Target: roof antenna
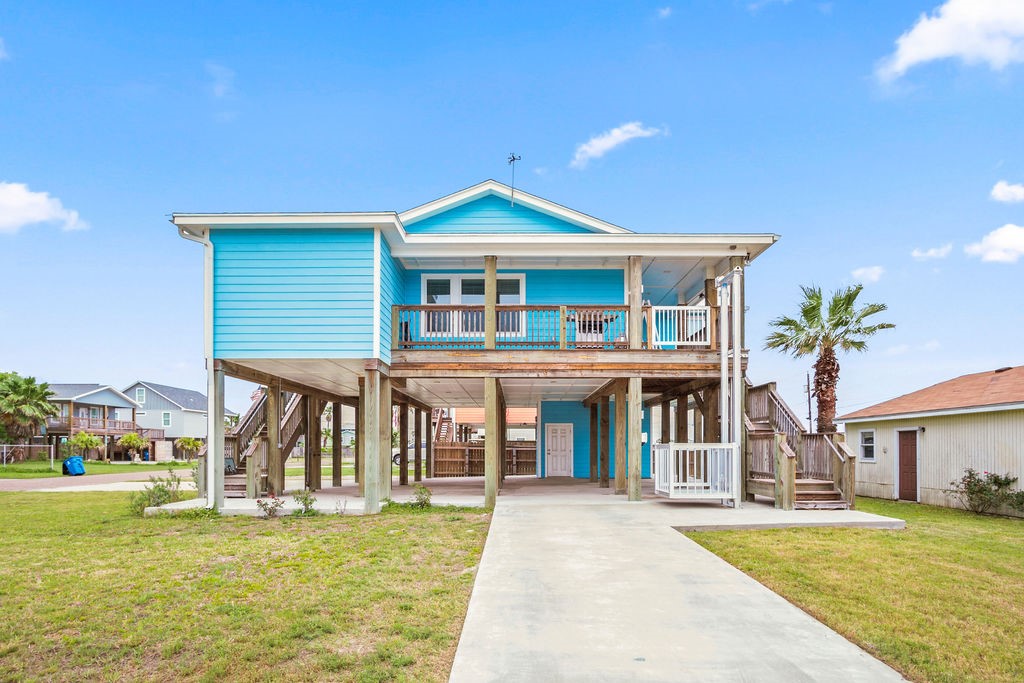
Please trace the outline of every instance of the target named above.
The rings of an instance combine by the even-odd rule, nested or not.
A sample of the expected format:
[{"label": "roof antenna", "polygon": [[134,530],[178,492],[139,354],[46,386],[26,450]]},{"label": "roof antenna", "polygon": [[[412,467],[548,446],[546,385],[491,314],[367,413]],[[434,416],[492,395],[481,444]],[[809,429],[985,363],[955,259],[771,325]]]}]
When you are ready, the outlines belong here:
[{"label": "roof antenna", "polygon": [[512,178],[510,202],[510,206],[514,206],[514,197],[515,175],[515,162],[520,161],[522,156],[519,156],[514,153],[510,153],[507,160],[508,164],[512,166]]}]

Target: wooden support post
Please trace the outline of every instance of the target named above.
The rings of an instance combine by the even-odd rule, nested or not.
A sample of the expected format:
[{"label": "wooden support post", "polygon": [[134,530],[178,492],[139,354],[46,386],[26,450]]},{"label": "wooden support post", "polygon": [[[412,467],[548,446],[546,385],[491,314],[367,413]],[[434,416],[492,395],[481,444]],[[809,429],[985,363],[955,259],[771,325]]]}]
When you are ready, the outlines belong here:
[{"label": "wooden support post", "polygon": [[342,404],[339,402],[333,402],[332,407],[332,423],[331,430],[332,452],[332,487],[339,487],[343,485],[342,430]]},{"label": "wooden support post", "polygon": [[409,406],[406,404],[399,404],[399,485],[408,486],[408,452],[409,430]]},{"label": "wooden support post", "polygon": [[484,317],[485,349],[496,349],[497,320],[496,315],[497,293],[497,256],[485,256],[485,274],[484,301],[485,313]]},{"label": "wooden support post", "polygon": [[268,472],[268,493],[277,496],[283,495],[285,483],[284,468],[284,463],[281,457],[281,410],[282,406],[281,395],[278,386],[268,385],[266,391],[267,462]]},{"label": "wooden support post", "polygon": [[675,412],[676,418],[675,441],[678,443],[685,443],[689,442],[688,427],[688,392],[684,392],[681,396],[677,397]]},{"label": "wooden support post", "polygon": [[508,473],[507,450],[507,408],[499,381],[498,385],[499,391],[499,437],[500,441],[499,450],[499,458],[501,465],[499,486],[503,486],[504,480]]},{"label": "wooden support post", "polygon": [[841,453],[845,451],[846,461],[833,463],[833,476],[836,489],[840,491],[842,497],[849,505],[849,509],[855,509],[856,481],[856,456],[848,449],[844,449],[846,435],[837,433],[825,438],[831,438]]},{"label": "wooden support post", "polygon": [[499,482],[500,462],[499,463],[500,441],[498,437],[499,425],[499,415],[498,380],[494,378],[484,378],[485,427],[485,456],[484,460],[485,478],[485,508],[491,508],[495,505]]},{"label": "wooden support post", "polygon": [[393,483],[392,440],[394,420],[394,406],[392,401],[391,382],[390,377],[382,374],[380,382],[380,408],[379,437],[381,446],[378,454],[379,480],[380,497],[381,501],[391,498]]},{"label": "wooden support post", "polygon": [[218,511],[223,507],[224,499],[225,433],[224,422],[224,390],[225,374],[218,360],[210,360],[211,366],[208,372],[209,393],[210,403],[208,414],[208,449],[207,506]]},{"label": "wooden support post", "polygon": [[307,425],[307,434],[309,434],[309,441],[307,445],[310,477],[306,487],[311,491],[319,491],[322,487],[322,422],[324,403],[321,399],[310,396],[307,404],[311,417]]},{"label": "wooden support post", "polygon": [[432,411],[426,411],[427,428],[426,451],[426,476],[431,479],[434,475],[433,439]]},{"label": "wooden support post", "polygon": [[716,350],[718,347],[718,333],[717,331],[719,322],[717,316],[718,312],[721,310],[718,306],[718,293],[713,272],[709,272],[707,278],[704,282],[704,294],[706,305],[711,308],[709,323],[709,327],[708,331],[711,342],[711,350]]},{"label": "wooden support post", "polygon": [[598,481],[598,453],[599,445],[598,441],[599,417],[598,412],[599,408],[597,403],[592,403],[590,406],[589,459],[589,481],[595,483]]},{"label": "wooden support post", "polygon": [[616,494],[627,494],[627,439],[629,432],[629,427],[627,421],[627,390],[626,381],[624,380],[617,384],[615,391],[615,469],[614,478]]},{"label": "wooden support post", "polygon": [[564,350],[567,348],[567,307],[563,305],[559,307],[559,349]]},{"label": "wooden support post", "polygon": [[642,349],[642,258],[638,256],[630,256],[628,260],[628,277],[629,289],[628,294],[629,308],[628,327],[629,349]]},{"label": "wooden support post", "polygon": [[609,488],[610,452],[610,401],[608,396],[605,396],[600,399],[600,452],[599,456],[600,462],[599,488]]},{"label": "wooden support post", "polygon": [[[360,439],[362,456],[360,487],[364,496],[364,511],[368,514],[378,513],[381,507],[379,462],[382,457],[382,444],[380,439],[381,423],[387,421],[381,419],[381,372],[374,370],[366,370],[364,381],[360,388],[360,410],[362,418],[362,434]],[[390,462],[390,438],[386,451]]]},{"label": "wooden support post", "polygon": [[630,377],[628,381],[627,401],[629,414],[628,415],[628,501],[640,501],[642,497],[641,485],[642,467],[642,444],[641,440],[642,422],[642,379],[637,377]]},{"label": "wooden support post", "polygon": [[365,459],[364,455],[366,439],[365,422],[365,417],[367,406],[367,402],[365,397],[364,378],[360,377],[359,382],[359,391],[357,405],[355,412],[355,432],[354,477],[358,487],[358,495],[363,497],[365,489],[363,473],[365,464]]},{"label": "wooden support post", "polygon": [[774,437],[775,481],[775,507],[784,510],[790,510],[794,509],[796,471],[796,458],[789,457],[783,446],[787,440],[785,434],[777,433]]},{"label": "wooden support post", "polygon": [[671,403],[668,401],[662,401],[660,406],[661,420],[661,443],[666,444],[670,443],[672,440],[671,417]]},{"label": "wooden support post", "polygon": [[418,482],[422,481],[423,475],[423,451],[422,453],[423,446],[422,442],[423,436],[423,417],[425,412],[416,407],[414,410],[414,438],[415,442],[414,449],[414,481]]}]

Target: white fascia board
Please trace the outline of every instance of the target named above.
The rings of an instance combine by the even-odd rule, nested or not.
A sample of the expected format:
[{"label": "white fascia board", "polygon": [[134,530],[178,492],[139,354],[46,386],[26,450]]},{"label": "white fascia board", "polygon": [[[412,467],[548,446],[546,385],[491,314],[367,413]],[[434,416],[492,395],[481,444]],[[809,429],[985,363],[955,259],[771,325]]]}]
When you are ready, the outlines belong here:
[{"label": "white fascia board", "polygon": [[492,180],[488,180],[478,184],[400,213],[399,218],[403,224],[410,224],[491,194],[497,195],[514,200],[530,208],[582,227],[602,233],[619,233],[632,234],[629,230],[517,189],[513,192],[512,188],[502,183]]},{"label": "white fascia board", "polygon": [[1024,401],[1015,403],[999,404],[984,406],[966,407],[883,415],[842,419],[838,418],[834,421],[841,424],[854,424],[872,422],[880,422],[907,419],[911,419],[994,412],[1018,410],[1024,410]]},{"label": "white fascia board", "polygon": [[393,256],[398,258],[463,257],[489,255],[516,257],[564,255],[612,257],[638,256],[718,258],[741,255],[752,261],[779,238],[773,234],[700,235],[627,233],[623,234],[532,234],[528,235],[490,234],[435,234],[423,235],[409,234],[401,244],[393,245]]},{"label": "white fascia board", "polygon": [[397,216],[396,212],[304,212],[300,213],[172,213],[171,222],[178,227],[187,228],[231,227],[267,227],[271,228],[297,226],[310,227],[373,227],[386,223],[397,223]]},{"label": "white fascia board", "polygon": [[184,406],[170,398],[164,394],[160,392],[147,383],[139,381],[134,384],[140,384],[145,387],[149,390],[175,405],[184,410]]}]

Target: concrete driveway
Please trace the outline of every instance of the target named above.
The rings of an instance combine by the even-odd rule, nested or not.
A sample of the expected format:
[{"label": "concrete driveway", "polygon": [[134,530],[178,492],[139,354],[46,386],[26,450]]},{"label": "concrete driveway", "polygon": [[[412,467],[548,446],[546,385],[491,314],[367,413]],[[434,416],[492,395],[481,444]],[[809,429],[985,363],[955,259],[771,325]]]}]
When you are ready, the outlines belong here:
[{"label": "concrete driveway", "polygon": [[[682,505],[652,500],[629,504],[623,498],[569,488],[540,496],[506,495],[499,496],[450,678],[454,682],[515,681],[897,681],[902,676],[768,589],[685,537],[673,526],[692,527],[695,519],[718,525],[717,520],[742,517],[751,523],[822,521],[822,511],[779,512],[765,505],[749,505],[738,511],[705,505]],[[845,519],[865,525],[902,526],[901,521],[848,511]],[[833,525],[843,516],[827,513]]]}]

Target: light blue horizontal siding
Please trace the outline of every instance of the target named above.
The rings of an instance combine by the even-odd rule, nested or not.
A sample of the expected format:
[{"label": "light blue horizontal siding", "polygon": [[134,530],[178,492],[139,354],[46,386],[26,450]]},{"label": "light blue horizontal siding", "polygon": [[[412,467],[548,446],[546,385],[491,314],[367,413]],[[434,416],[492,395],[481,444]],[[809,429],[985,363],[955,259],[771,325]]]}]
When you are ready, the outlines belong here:
[{"label": "light blue horizontal siding", "polygon": [[[538,467],[542,477],[547,477],[546,449],[544,441],[546,436],[546,425],[550,423],[573,423],[573,478],[588,478],[590,467],[590,409],[579,402],[561,401],[542,401],[541,408],[540,423],[537,436],[539,459]],[[650,478],[650,426],[649,409],[644,408],[641,426],[641,431],[648,434],[648,441],[641,446],[641,477],[645,479]],[[615,407],[613,401],[610,405],[609,443],[609,477],[615,478]]]},{"label": "light blue horizontal siding", "polygon": [[[504,272],[525,275],[526,305],[623,305],[625,301],[624,294],[624,270],[612,269],[588,269],[584,270],[558,269],[498,271],[499,278]],[[423,304],[421,284],[423,274],[477,274],[483,278],[483,271],[463,270],[407,270],[404,274],[404,305],[419,305]]]},{"label": "light blue horizontal siding", "polygon": [[408,233],[585,233],[592,232],[587,229],[534,210],[519,204],[512,206],[507,199],[494,195],[489,195],[412,223],[404,225]]},{"label": "light blue horizontal siding", "polygon": [[363,358],[372,356],[373,322],[373,230],[317,229],[284,229],[234,230],[212,230],[211,239],[214,245],[214,356],[220,358]]},{"label": "light blue horizontal siding", "polygon": [[390,363],[391,357],[392,335],[392,306],[401,304],[403,286],[405,275],[404,270],[399,262],[392,256],[390,248],[386,240],[381,239],[381,271],[380,314],[381,325],[380,356],[385,362]]}]

